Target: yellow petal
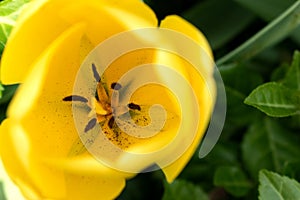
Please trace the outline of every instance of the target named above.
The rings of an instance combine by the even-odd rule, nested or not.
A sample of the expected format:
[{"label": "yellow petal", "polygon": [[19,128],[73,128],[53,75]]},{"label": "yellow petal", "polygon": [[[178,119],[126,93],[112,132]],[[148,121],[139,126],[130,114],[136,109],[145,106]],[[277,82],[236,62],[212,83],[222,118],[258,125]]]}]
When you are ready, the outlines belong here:
[{"label": "yellow petal", "polygon": [[[6,194],[7,199],[11,199],[26,200],[23,194],[22,194],[20,190],[17,186],[8,175],[4,168],[1,158],[0,161],[0,180],[3,184],[3,189],[5,196]],[[1,157],[1,152],[0,155]]]},{"label": "yellow petal", "polygon": [[84,21],[88,23],[87,31],[87,35],[94,45],[97,45],[104,40],[120,32],[141,28],[152,27],[157,26],[157,20],[153,11],[147,6],[142,2],[138,0],[123,0],[119,1],[101,0],[88,0],[90,1],[83,0],[79,0],[62,9],[62,18],[66,21],[70,23],[75,23],[79,21]]},{"label": "yellow petal", "polygon": [[[169,15],[171,16],[167,16],[163,21],[162,19],[160,26],[161,28],[165,28],[177,31],[189,37],[194,40],[202,47],[204,51],[206,51],[209,56],[213,59],[213,56],[212,51],[208,42],[203,33],[198,30],[197,28],[187,21],[180,17],[175,15]],[[213,70],[211,69],[210,69],[211,71]]]},{"label": "yellow petal", "polygon": [[[46,162],[51,159],[66,159],[71,147],[74,142],[78,138],[77,131],[74,125],[72,111],[70,102],[63,102],[62,99],[66,96],[72,94],[73,85],[80,62],[80,57],[81,39],[85,25],[77,24],[67,30],[62,34],[53,42],[35,65],[23,84],[20,88],[9,109],[9,117],[16,123],[20,123],[24,130],[24,134],[30,139],[31,154],[27,158],[30,165],[30,176],[39,192],[41,197],[68,199],[95,199],[97,194],[108,192],[102,197],[111,198],[120,193],[124,186],[125,182],[125,176],[108,170],[98,162],[99,167],[96,171],[94,166],[90,172],[87,168],[83,172],[78,169],[74,170],[70,170],[66,175],[65,170],[71,169],[52,165]],[[105,176],[101,176],[104,172],[109,172]],[[88,159],[93,159],[90,155]],[[113,173],[118,174],[113,177]]]},{"label": "yellow petal", "polygon": [[[112,199],[119,195],[119,194],[125,185],[125,179],[121,176],[113,178],[109,176],[109,172],[104,170],[103,172],[108,172],[108,174],[104,174],[104,176],[100,176],[96,174],[79,174],[77,173],[73,174],[71,170],[63,175],[62,185],[55,183],[56,193],[52,195],[46,194],[42,194],[38,184],[37,186],[31,175],[38,172],[35,170],[42,170],[33,166],[37,163],[33,163],[30,155],[30,143],[26,135],[20,126],[14,121],[10,119],[6,119],[0,126],[0,153],[7,171],[13,180],[19,187],[24,196],[30,199],[71,199],[69,200],[94,199]],[[55,184],[51,181],[51,177],[44,176],[44,182],[50,184]],[[71,163],[74,164],[79,164],[83,167],[88,167],[82,165],[81,160],[77,163]],[[64,190],[65,195],[59,196],[61,190]],[[55,172],[52,168],[51,174],[55,176]],[[91,160],[83,164],[92,164]],[[34,160],[43,159],[42,156]]]},{"label": "yellow petal", "polygon": [[[173,156],[173,152],[169,149],[167,150],[159,151],[165,146],[172,141],[176,134],[176,129],[180,121],[180,109],[177,101],[183,101],[182,103],[186,105],[190,105],[190,94],[187,92],[185,97],[177,100],[176,99],[167,88],[157,86],[152,84],[144,86],[135,91],[130,100],[140,105],[148,105],[148,108],[155,104],[160,104],[167,110],[168,114],[172,120],[168,120],[161,132],[154,137],[150,138],[135,138],[129,137],[129,148],[125,151],[133,152],[138,154],[153,153],[152,155],[143,155],[136,157],[130,154],[124,153],[117,161],[116,165],[129,167],[127,169],[138,172],[144,168],[157,162],[160,164],[165,164],[165,161],[160,161]],[[195,93],[199,93],[198,98],[201,101],[201,95],[207,95],[201,90],[204,90],[206,86],[202,77],[189,75],[186,70],[192,67],[187,61],[174,54],[165,51],[161,51],[150,49],[144,49],[131,52],[118,58],[110,65],[105,73],[105,79],[108,85],[119,80],[121,76],[135,67],[150,63],[159,63],[160,65],[167,66],[175,71],[188,81],[200,89],[195,89]],[[195,148],[199,142],[201,137],[204,133],[204,128],[207,124],[207,120],[210,114],[210,104],[208,104],[208,108],[201,112],[201,116],[206,116],[200,125],[199,132],[188,155],[184,155],[184,162],[179,161],[182,165],[178,172],[176,172],[176,177],[188,160],[190,155],[194,152]],[[160,79],[161,83],[167,83],[169,82],[184,92],[186,88],[178,82],[174,83],[174,80],[158,69],[157,71],[152,71],[154,76],[152,81]],[[141,77],[148,77],[153,74],[143,72],[146,74],[135,74],[137,79]],[[123,138],[122,145],[126,147],[126,141],[124,142],[124,136],[119,133],[119,138]],[[184,131],[188,133],[194,130],[190,130],[189,126],[185,126],[188,128]],[[192,116],[184,116],[185,119],[192,120]],[[170,147],[174,151],[179,146],[175,146]],[[203,106],[206,100],[199,103]],[[148,109],[144,113],[136,114],[138,115],[147,113]],[[164,42],[168,42],[167,38],[165,38]],[[194,111],[190,109],[190,113],[185,113],[189,114]],[[169,115],[173,112],[173,116]],[[161,165],[161,167],[165,167],[165,165]],[[189,79],[192,77],[192,81]]]},{"label": "yellow petal", "polygon": [[[199,106],[199,117],[198,128],[197,132],[193,141],[189,147],[186,151],[180,158],[170,165],[166,167],[162,166],[168,182],[172,182],[178,175],[182,170],[195,152],[201,140],[205,133],[208,124],[210,119],[214,104],[216,95],[215,92],[215,84],[212,78],[208,79],[204,79],[195,71],[191,72],[192,76],[191,77],[191,84],[197,97]],[[193,120],[192,116],[185,116]]]},{"label": "yellow petal", "polygon": [[[215,100],[216,94],[215,84],[212,76],[213,70],[214,65],[212,60],[208,63],[200,60],[201,67],[199,75],[198,71],[192,67],[185,67],[188,71],[189,75],[189,79],[194,91],[197,96],[199,108],[200,113],[199,114],[200,120],[198,124],[198,128],[196,136],[191,144],[184,154],[179,158],[175,162],[168,166],[162,166],[160,161],[158,164],[162,167],[165,174],[168,182],[172,182],[178,175],[182,170],[195,152],[200,141],[204,134],[210,118]],[[207,53],[207,57],[212,59],[212,52],[208,43],[202,33],[189,23],[177,16],[168,16],[161,22],[161,27],[171,29],[182,33],[190,37],[197,42],[200,47]],[[185,117],[193,117],[191,116],[182,116]],[[199,60],[201,58],[199,52]]]},{"label": "yellow petal", "polygon": [[5,84],[11,84],[23,82],[24,78],[31,69],[31,65],[49,44],[69,26],[65,21],[59,20],[57,16],[58,12],[53,10],[62,6],[58,1],[54,5],[52,1],[43,0],[41,1],[33,1],[28,4],[19,17],[15,26],[10,36],[3,54],[1,64],[1,81]]},{"label": "yellow petal", "polygon": [[86,33],[94,45],[96,45],[105,39],[119,32],[132,29],[153,26],[157,24],[154,13],[144,4],[137,0],[118,1],[96,0],[80,0],[76,1],[64,0],[44,0],[40,1],[32,1],[20,16],[18,21],[8,41],[2,58],[1,71],[1,81],[5,84],[11,84],[23,82],[25,76],[31,69],[31,65],[40,54],[50,45],[53,40],[74,23],[85,22],[87,25]]},{"label": "yellow petal", "polygon": [[[64,156],[66,151],[64,145],[71,143],[70,139],[76,137],[76,131],[72,121],[71,108],[59,104],[58,98],[55,94],[61,92],[56,88],[60,88],[65,92],[67,91],[71,93],[72,89],[72,82],[75,77],[77,69],[79,65],[79,54],[80,40],[82,36],[84,28],[84,24],[76,24],[68,30],[63,33],[47,50],[35,65],[32,71],[26,78],[25,84],[21,85],[15,97],[10,105],[8,113],[9,118],[22,127],[23,133],[29,139],[31,151],[27,161],[30,165],[29,170],[29,174],[37,189],[40,196],[46,196],[55,198],[59,198],[65,196],[66,190],[64,186],[64,179],[63,172],[46,166],[41,163],[40,158],[50,156]],[[60,72],[56,75],[50,72],[56,68]],[[55,84],[58,84],[58,79],[62,85],[55,88]],[[71,50],[66,51],[65,48],[70,46]],[[43,94],[52,94],[53,96],[46,96]],[[52,83],[53,87],[49,87],[50,83]],[[68,66],[64,68],[61,66]]]},{"label": "yellow petal", "polygon": [[92,200],[100,200],[115,199],[120,193],[124,187],[125,185],[125,179],[121,177],[119,179],[115,179],[108,177],[103,178],[102,176],[93,175],[87,176],[83,176],[70,174],[66,174],[67,195],[65,199],[68,200],[81,200],[85,199]]},{"label": "yellow petal", "polygon": [[102,178],[118,179],[122,177],[125,178],[131,178],[136,175],[134,174],[127,173],[120,171],[118,171],[108,167],[97,160],[89,154],[85,154],[75,157],[68,158],[62,159],[51,159],[47,158],[43,161],[48,165],[67,171],[73,174],[91,176],[96,174],[97,176],[101,175]]},{"label": "yellow petal", "polygon": [[[22,84],[17,92],[9,107],[8,116],[20,119],[29,112],[35,109],[35,107],[40,107],[43,109],[43,106],[39,106],[39,101],[41,101],[49,106],[49,102],[53,101],[54,102],[61,103],[64,96],[72,93],[73,85],[79,65],[80,51],[80,44],[83,34],[85,26],[84,24],[75,24],[64,32],[45,50],[44,54],[39,57],[33,67],[33,69],[26,78],[26,83]],[[44,115],[49,114],[46,112],[52,113],[57,110],[47,108]],[[45,110],[37,110],[42,114]],[[47,85],[45,84],[51,84],[51,87]],[[40,96],[43,100],[39,100]],[[71,111],[69,107],[69,112]],[[63,113],[68,111],[64,111]]]},{"label": "yellow petal", "polygon": [[35,187],[34,182],[30,176],[30,167],[28,162],[28,158],[30,149],[30,143],[29,138],[25,135],[21,127],[16,124],[10,119],[5,119],[7,120],[3,121],[0,127],[0,155],[6,170],[12,179],[19,187],[22,193],[26,196],[31,199],[37,199],[38,189]]}]

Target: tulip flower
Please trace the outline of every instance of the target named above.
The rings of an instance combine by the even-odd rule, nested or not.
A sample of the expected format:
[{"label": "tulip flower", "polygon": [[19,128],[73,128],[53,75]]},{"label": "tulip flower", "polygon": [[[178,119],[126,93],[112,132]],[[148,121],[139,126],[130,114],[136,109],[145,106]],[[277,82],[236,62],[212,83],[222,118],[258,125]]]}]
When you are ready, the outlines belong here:
[{"label": "tulip flower", "polygon": [[[117,34],[134,30],[152,28],[157,29],[158,22],[153,11],[139,0],[78,0],[74,1],[64,0],[37,0],[30,2],[19,17],[5,48],[1,63],[1,80],[3,84],[21,84],[8,109],[7,117],[0,127],[0,148],[1,158],[8,173],[27,199],[112,199],[117,197],[125,187],[126,180],[154,165],[158,165],[163,171],[168,182],[172,182],[183,169],[195,151],[204,134],[209,122],[215,100],[215,90],[213,76],[213,65],[202,62],[201,57],[197,58],[201,64],[201,74],[191,67],[191,63],[177,55],[155,49],[143,49],[130,52],[117,58],[103,71],[100,61],[91,61],[87,59],[98,45]],[[178,83],[177,88],[184,92],[185,98],[179,99],[164,85],[155,84],[143,85],[124,104],[124,98],[132,86],[121,82],[122,77],[137,65],[144,65],[158,63],[168,67],[163,69],[172,70],[184,78],[187,84]],[[167,29],[180,33],[193,41],[212,59],[211,50],[204,36],[193,26],[178,16],[168,16],[159,24],[159,29]],[[166,84],[173,81],[172,73],[150,67],[150,72],[155,72],[155,79]],[[138,41],[146,40],[155,44],[164,43],[172,45],[172,41],[165,38],[148,38],[144,35],[134,35]],[[168,160],[179,147],[181,143],[186,143],[183,138],[190,138],[187,148],[173,160]],[[182,141],[169,145],[177,135],[177,129],[182,126],[186,135],[181,136]],[[156,110],[150,109],[153,104],[160,104],[165,110],[164,115],[155,115]],[[189,103],[194,96],[197,101],[196,106],[198,111],[195,123],[193,110]],[[182,101],[191,112],[187,116],[177,101]],[[150,134],[155,131],[155,135],[138,137],[138,134],[146,133],[143,127],[147,127]],[[166,118],[161,127],[148,127],[152,123],[160,122],[162,118]],[[92,154],[104,150],[103,159]],[[125,46],[125,42],[116,44],[115,49]],[[127,134],[126,127],[135,131],[131,134]],[[116,153],[108,144],[120,150]],[[82,65],[86,66],[82,74]],[[187,136],[195,131],[192,137]],[[192,92],[188,91],[188,87],[192,88]],[[114,162],[116,166],[109,166]],[[102,139],[97,143],[101,135]],[[160,152],[167,146],[171,146]],[[151,156],[142,157],[146,154]]]}]

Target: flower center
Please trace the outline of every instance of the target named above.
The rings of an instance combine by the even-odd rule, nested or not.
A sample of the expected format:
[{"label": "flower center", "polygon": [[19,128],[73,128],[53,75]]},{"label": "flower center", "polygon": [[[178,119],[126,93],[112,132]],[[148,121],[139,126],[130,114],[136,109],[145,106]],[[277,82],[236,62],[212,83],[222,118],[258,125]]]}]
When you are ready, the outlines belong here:
[{"label": "flower center", "polygon": [[[119,90],[122,89],[122,85],[116,82],[115,82],[110,85],[111,94],[110,96],[106,84],[101,81],[101,78],[97,71],[96,66],[92,64],[93,75],[97,83],[95,95],[91,98],[87,98],[79,95],[71,95],[64,98],[63,97],[63,101],[68,101],[85,103],[89,108],[90,111],[87,118],[91,118],[86,125],[84,129],[84,133],[88,132],[95,127],[97,123],[101,126],[102,130],[110,141],[119,145],[117,146],[123,146],[122,140],[129,142],[129,137],[124,133],[121,130],[117,125],[115,121],[115,117],[118,117],[130,111],[135,113],[141,111],[141,106],[138,105],[132,102],[126,105],[120,105],[119,101],[120,99],[120,95]],[[144,121],[146,122],[148,119],[144,116]],[[126,146],[130,145],[130,141]]]}]

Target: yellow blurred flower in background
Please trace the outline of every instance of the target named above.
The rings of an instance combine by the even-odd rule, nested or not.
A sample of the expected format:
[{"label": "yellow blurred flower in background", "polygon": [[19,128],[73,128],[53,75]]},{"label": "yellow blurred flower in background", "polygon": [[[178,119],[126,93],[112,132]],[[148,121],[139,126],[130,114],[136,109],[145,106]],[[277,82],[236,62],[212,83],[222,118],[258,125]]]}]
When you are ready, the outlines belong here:
[{"label": "yellow blurred flower in background", "polygon": [[[182,119],[180,108],[176,99],[165,87],[155,85],[143,87],[134,94],[127,106],[135,115],[138,122],[139,116],[145,118],[143,110],[154,104],[161,104],[167,111],[167,120],[161,132],[155,136],[148,138],[136,139],[119,130],[112,117],[114,111],[111,107],[110,102],[115,90],[119,90],[118,80],[136,65],[148,64],[154,62],[169,66],[183,76],[189,83],[193,89],[198,100],[199,114],[201,119],[197,124],[196,136],[187,150],[174,162],[167,166],[161,166],[160,161],[171,155],[169,151],[152,160],[140,161],[120,156],[126,162],[137,165],[140,171],[154,163],[159,165],[165,174],[168,181],[172,182],[183,169],[195,151],[204,133],[210,118],[215,99],[215,90],[212,75],[213,65],[203,66],[202,72],[205,77],[200,77],[195,70],[190,69],[190,63],[177,56],[151,49],[133,52],[119,58],[109,66],[102,76],[96,65],[91,64],[90,80],[97,83],[97,97],[78,94],[73,94],[73,87],[80,67],[87,55],[99,44],[117,33],[144,28],[152,28],[157,27],[158,22],[152,10],[139,0],[79,0],[75,1],[63,0],[37,0],[30,3],[20,16],[6,46],[1,62],[1,82],[6,85],[18,83],[22,83],[10,105],[7,116],[0,128],[0,148],[1,158],[9,175],[28,199],[112,199],[118,196],[124,187],[126,179],[132,178],[134,174],[112,168],[98,161],[86,150],[80,150],[84,147],[78,139],[78,131],[73,120],[72,104],[84,103],[96,118],[89,118],[88,114],[83,126],[86,133],[97,124],[109,132],[106,137],[122,150],[142,153],[154,151],[168,144],[175,136],[176,131]],[[169,16],[160,23],[160,27],[179,32],[193,39],[212,58],[211,50],[204,36],[189,23],[177,16]],[[159,74],[160,79],[170,79],[169,74]],[[129,111],[125,109],[120,115]]]}]

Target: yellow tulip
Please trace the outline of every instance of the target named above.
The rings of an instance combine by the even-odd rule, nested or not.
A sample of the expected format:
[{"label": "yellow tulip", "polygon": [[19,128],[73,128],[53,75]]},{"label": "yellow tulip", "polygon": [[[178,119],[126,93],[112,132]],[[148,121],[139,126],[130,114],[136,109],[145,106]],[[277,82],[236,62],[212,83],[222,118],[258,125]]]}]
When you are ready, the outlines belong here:
[{"label": "yellow tulip", "polygon": [[[126,31],[138,41],[147,44],[164,44],[180,50],[172,41],[158,32],[157,38],[153,35],[136,34],[135,30],[151,28],[152,32],[157,26],[158,22],[152,10],[139,0],[75,0],[36,0],[29,3],[20,16],[4,51],[1,63],[1,80],[3,84],[22,83],[8,109],[7,118],[0,126],[0,152],[3,163],[10,177],[19,187],[26,198],[31,199],[112,199],[118,196],[124,187],[127,179],[155,164],[162,168],[167,180],[172,183],[185,166],[195,151],[207,127],[215,100],[215,89],[213,77],[213,65],[204,62],[199,55],[197,61],[201,66],[200,74],[188,60],[174,53],[153,48],[137,49],[120,56],[107,66],[103,74],[97,62],[88,63],[87,58],[95,47],[115,35]],[[161,30],[170,30],[183,35],[193,41],[212,59],[211,50],[204,36],[193,26],[178,16],[168,16],[159,25]],[[143,85],[133,93],[125,107],[121,105],[121,100],[130,86],[122,84],[121,78],[137,66],[146,66],[155,63],[168,67],[153,67],[143,68],[154,74],[149,76],[162,83]],[[117,120],[126,114],[130,113],[134,123],[128,123],[135,132],[128,134],[121,127]],[[165,115],[152,115],[147,112],[153,104],[160,104],[165,110]],[[180,99],[167,88],[168,84],[175,86],[186,96]],[[157,127],[146,129],[152,123],[161,121],[160,117],[167,119],[157,131]],[[176,73],[180,75],[187,84],[174,85]],[[197,101],[196,106],[197,114],[193,114],[194,107],[189,105],[194,97]],[[188,147],[172,159],[172,157],[181,145]],[[177,139],[177,131],[181,126],[186,135],[181,136]],[[116,49],[132,45],[125,42],[116,44]],[[101,128],[104,136],[95,150]],[[79,73],[86,62],[87,67],[83,74]],[[96,154],[100,152],[106,161],[102,161]],[[139,137],[143,133],[149,133],[149,136]],[[152,135],[152,130],[156,130],[156,135]],[[167,71],[174,70],[174,75]],[[185,111],[192,111],[187,116]],[[185,106],[186,110],[182,109],[181,105]],[[114,147],[120,150],[116,153]],[[187,90],[192,87],[192,92]],[[118,110],[113,105],[117,106]]]}]

